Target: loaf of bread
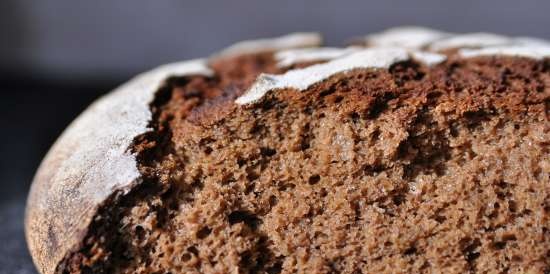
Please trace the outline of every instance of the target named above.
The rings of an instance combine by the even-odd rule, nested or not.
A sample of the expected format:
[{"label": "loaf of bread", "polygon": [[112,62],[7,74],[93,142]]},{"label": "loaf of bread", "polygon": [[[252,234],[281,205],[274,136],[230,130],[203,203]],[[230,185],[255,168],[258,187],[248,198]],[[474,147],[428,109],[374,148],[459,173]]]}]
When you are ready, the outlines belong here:
[{"label": "loaf of bread", "polygon": [[25,220],[27,240],[35,263],[41,274],[72,273],[398,273],[550,273],[550,42],[533,38],[509,37],[486,33],[456,34],[416,27],[402,27],[355,39],[346,48],[322,47],[319,34],[299,33],[276,38],[241,42],[206,59],[170,64],[142,74],[96,102],[74,121],[53,146],[37,172],[29,196]]}]

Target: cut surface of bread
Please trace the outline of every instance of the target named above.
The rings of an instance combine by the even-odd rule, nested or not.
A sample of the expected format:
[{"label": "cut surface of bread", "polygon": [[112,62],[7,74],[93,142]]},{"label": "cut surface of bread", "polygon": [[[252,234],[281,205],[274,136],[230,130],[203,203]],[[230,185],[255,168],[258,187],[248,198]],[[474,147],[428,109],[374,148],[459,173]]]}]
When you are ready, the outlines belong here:
[{"label": "cut surface of bread", "polygon": [[[417,273],[550,273],[550,58],[550,46],[546,42],[484,34],[460,35],[407,27],[369,36],[348,48],[250,50],[254,44],[247,44],[245,51],[232,50],[207,61],[208,73],[195,73],[165,78],[150,103],[149,131],[135,136],[127,150],[133,155],[141,180],[126,191],[113,189],[92,214],[76,246],[68,249],[51,273]],[[306,47],[314,46],[310,35]]]}]

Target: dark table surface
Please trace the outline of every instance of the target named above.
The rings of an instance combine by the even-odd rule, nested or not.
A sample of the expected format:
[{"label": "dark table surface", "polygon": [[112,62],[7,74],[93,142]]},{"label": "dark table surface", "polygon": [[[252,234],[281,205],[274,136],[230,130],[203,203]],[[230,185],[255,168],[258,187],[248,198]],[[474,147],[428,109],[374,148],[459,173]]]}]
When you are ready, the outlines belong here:
[{"label": "dark table surface", "polygon": [[34,267],[26,245],[23,226],[24,211],[27,194],[35,171],[47,150],[67,125],[94,99],[116,86],[119,81],[107,81],[101,84],[94,82],[85,82],[68,84],[64,82],[63,84],[39,79],[22,78],[17,76],[6,77],[6,73],[1,73],[5,78],[0,77],[0,137],[0,206],[0,274],[18,274],[37,273]]},{"label": "dark table surface", "polygon": [[7,201],[3,201],[0,205],[0,224],[2,224],[2,233],[0,233],[0,274],[27,274],[36,273],[30,256],[28,252],[24,238],[23,227],[24,198],[20,196]]}]

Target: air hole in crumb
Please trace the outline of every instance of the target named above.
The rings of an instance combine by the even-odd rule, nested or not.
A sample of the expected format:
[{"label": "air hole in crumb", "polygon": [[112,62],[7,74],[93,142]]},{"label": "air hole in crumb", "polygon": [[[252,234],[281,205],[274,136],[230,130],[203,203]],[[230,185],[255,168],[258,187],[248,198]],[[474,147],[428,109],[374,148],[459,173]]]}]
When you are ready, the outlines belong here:
[{"label": "air hole in crumb", "polygon": [[517,255],[513,255],[511,259],[513,260],[511,261],[519,262],[523,260],[523,258],[521,256]]},{"label": "air hole in crumb", "polygon": [[262,110],[266,111],[271,109],[275,107],[275,106],[279,104],[279,101],[274,98],[268,98],[267,100],[263,100],[261,101],[259,106],[260,106]]},{"label": "air hole in crumb", "polygon": [[404,251],[404,255],[407,256],[413,255],[417,253],[417,251],[416,247],[413,246],[409,248]]},{"label": "air hole in crumb", "polygon": [[336,96],[334,99],[334,103],[339,103],[343,100],[343,96]]},{"label": "air hole in crumb", "polygon": [[192,255],[188,253],[183,253],[181,257],[181,261],[185,262],[190,260],[192,257]]},{"label": "air hole in crumb", "polygon": [[244,268],[253,264],[252,259],[253,261],[252,257],[253,255],[251,251],[246,251],[241,254],[240,255],[241,259],[239,264]]},{"label": "air hole in crumb", "polygon": [[266,156],[268,157],[272,156],[276,154],[276,150],[268,147],[264,147],[260,148],[260,149],[262,156]]},{"label": "air hole in crumb", "polygon": [[473,263],[480,255],[479,250],[478,252],[478,247],[482,245],[479,239],[476,239],[472,240],[468,238],[465,238],[460,241],[462,246],[464,246],[462,250],[464,257],[469,264],[473,264]]},{"label": "air hole in crumb", "polygon": [[505,248],[506,246],[506,242],[504,241],[499,241],[501,242],[496,242],[492,244],[492,247],[497,250],[501,250]]},{"label": "air hole in crumb", "polygon": [[390,92],[387,92],[383,94],[383,95],[376,98],[368,113],[367,117],[373,119],[379,117],[381,113],[385,111],[388,107],[388,102],[396,97],[395,96],[395,95]]},{"label": "air hole in crumb", "polygon": [[438,90],[434,90],[436,91],[433,91],[427,94],[427,99],[432,101],[437,98],[442,96],[443,94],[443,92]]},{"label": "air hole in crumb", "polygon": [[196,235],[198,239],[203,239],[209,236],[212,230],[207,226],[205,226],[198,231]]},{"label": "air hole in crumb", "polygon": [[269,198],[269,203],[270,207],[274,207],[278,202],[278,200],[276,196],[275,195],[271,195]]},{"label": "air hole in crumb", "polygon": [[206,146],[206,145],[214,142],[215,140],[211,138],[204,138],[200,140],[199,143],[200,146]]},{"label": "air hole in crumb", "polygon": [[255,124],[251,127],[251,128],[249,132],[252,135],[254,135],[260,132],[264,127],[263,125],[257,123]]},{"label": "air hole in crumb", "polygon": [[397,206],[401,205],[405,200],[405,195],[401,194],[397,194],[392,197],[393,203]]},{"label": "air hole in crumb", "polygon": [[228,215],[228,220],[231,225],[233,225],[237,223],[243,223],[248,226],[252,228],[256,228],[260,222],[261,221],[256,215],[246,211],[234,211]]},{"label": "air hole in crumb", "polygon": [[502,238],[503,241],[515,241],[517,240],[517,236],[516,238],[515,234],[506,234],[508,235],[504,235]]},{"label": "air hole in crumb", "polygon": [[[195,97],[198,98],[202,97],[203,93],[202,91],[196,89],[192,89],[190,90],[185,90],[183,93],[183,98],[188,99]],[[187,83],[184,84],[180,83],[175,84],[178,85],[186,85]]]},{"label": "air hole in crumb", "polygon": [[376,128],[373,132],[371,136],[371,138],[373,141],[377,141],[380,137],[380,135],[381,133],[379,128]]},{"label": "air hole in crumb", "polygon": [[511,200],[509,200],[508,203],[508,208],[510,212],[516,212],[517,210],[517,203],[515,201]]},{"label": "air hole in crumb", "polygon": [[293,189],[295,188],[295,184],[289,183],[291,184],[283,184],[279,186],[279,190],[281,191],[285,191],[289,189]]},{"label": "air hole in crumb", "polygon": [[452,123],[451,124],[449,128],[449,132],[451,136],[456,138],[457,137],[459,136],[459,129],[457,125],[458,124],[454,122]]},{"label": "air hole in crumb", "polygon": [[137,239],[142,240],[145,236],[145,231],[142,226],[138,225],[135,227],[135,231]]},{"label": "air hole in crumb", "polygon": [[365,175],[370,176],[374,176],[381,172],[385,169],[384,166],[378,165],[365,165],[364,167]]},{"label": "air hole in crumb", "polygon": [[200,180],[194,180],[191,185],[191,187],[197,189],[202,190],[202,189],[204,186],[203,182]]},{"label": "air hole in crumb", "polygon": [[247,173],[247,180],[249,181],[253,181],[259,178],[260,177],[259,173],[252,171],[251,171]]},{"label": "air hole in crumb", "polygon": [[505,188],[509,187],[509,184],[508,183],[504,181],[499,181],[501,182],[497,183],[497,186],[501,188]]},{"label": "air hole in crumb", "polygon": [[334,86],[331,86],[331,87],[327,89],[320,92],[319,95],[320,97],[324,97],[331,94],[335,92],[336,90]]},{"label": "air hole in crumb", "polygon": [[240,158],[240,156],[237,160],[237,163],[239,167],[241,167],[246,164],[246,159]]},{"label": "air hole in crumb", "polygon": [[195,246],[191,246],[187,248],[187,251],[195,255],[196,256],[198,256],[199,251],[198,250]]},{"label": "air hole in crumb", "polygon": [[326,188],[321,188],[319,192],[321,197],[326,197],[328,194],[328,190],[327,192]]},{"label": "air hole in crumb", "polygon": [[442,223],[446,221],[446,217],[442,215],[437,215],[433,218],[439,223]]},{"label": "air hole in crumb", "polygon": [[169,218],[168,217],[168,208],[164,208],[158,207],[156,210],[157,221],[156,226],[158,228],[162,228],[167,222]]},{"label": "air hole in crumb", "polygon": [[317,184],[320,180],[320,176],[318,175],[312,175],[314,176],[310,176],[308,180],[308,183],[311,185]]},{"label": "air hole in crumb", "polygon": [[266,269],[266,272],[269,274],[277,274],[281,273],[282,269],[282,262],[277,262],[272,266]]},{"label": "air hole in crumb", "polygon": [[300,145],[300,150],[304,151],[305,150],[306,150],[311,147],[310,146],[308,139],[309,138],[302,138]]},{"label": "air hole in crumb", "polygon": [[254,183],[249,183],[251,184],[246,185],[245,189],[245,193],[248,194],[254,191],[255,187],[256,187]]},{"label": "air hole in crumb", "polygon": [[221,183],[224,185],[231,184],[229,183],[234,183],[236,180],[233,175],[232,173],[227,173],[223,175],[221,179]]},{"label": "air hole in crumb", "polygon": [[352,121],[352,122],[357,123],[360,119],[360,115],[356,112],[352,112],[350,115],[350,117]]}]

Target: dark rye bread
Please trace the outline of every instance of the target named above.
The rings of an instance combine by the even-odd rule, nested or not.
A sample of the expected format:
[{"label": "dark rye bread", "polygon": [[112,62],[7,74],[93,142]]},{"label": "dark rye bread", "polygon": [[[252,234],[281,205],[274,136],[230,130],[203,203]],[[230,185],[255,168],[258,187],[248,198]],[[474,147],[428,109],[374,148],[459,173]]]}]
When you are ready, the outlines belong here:
[{"label": "dark rye bread", "polygon": [[[550,62],[539,41],[505,43],[495,38],[472,36],[485,45],[455,41],[462,36],[421,29],[399,30],[365,38],[359,45],[373,47],[375,56],[385,62],[358,66],[340,71],[348,59],[361,61],[363,48],[313,50],[277,51],[294,46],[311,46],[315,43],[263,43],[274,47],[237,46],[211,58],[207,67],[166,68],[149,78],[162,84],[151,92],[152,96],[136,101],[149,102],[150,118],[147,127],[127,128],[118,116],[132,116],[135,105],[114,114],[108,112],[121,105],[97,106],[90,119],[107,112],[115,137],[86,136],[86,141],[108,141],[97,144],[75,144],[70,129],[52,149],[37,175],[29,200],[26,222],[31,252],[41,273],[546,273],[550,272],[550,125],[548,121],[550,101]],[[97,155],[89,166],[71,161],[72,154],[78,154],[82,147],[122,146]],[[125,102],[150,86],[142,83],[123,87]],[[134,156],[136,172],[125,171],[117,153]],[[402,45],[411,56],[398,59],[400,51],[377,50]],[[432,40],[411,45],[411,35],[423,34]],[[71,127],[89,123],[81,117]],[[68,165],[68,175],[62,177],[59,170]],[[120,137],[121,132],[130,132],[131,138]],[[102,99],[114,103],[118,97]]]}]

